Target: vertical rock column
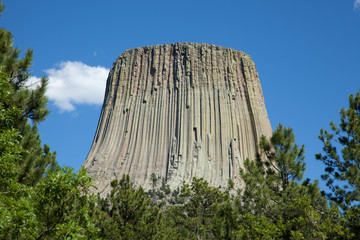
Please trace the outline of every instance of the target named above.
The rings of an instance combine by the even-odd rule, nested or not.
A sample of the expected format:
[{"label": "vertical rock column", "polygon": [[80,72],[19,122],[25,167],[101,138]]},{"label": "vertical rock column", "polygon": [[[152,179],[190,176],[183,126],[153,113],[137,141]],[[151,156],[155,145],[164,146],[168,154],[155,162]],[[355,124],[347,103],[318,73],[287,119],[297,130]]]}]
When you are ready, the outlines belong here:
[{"label": "vertical rock column", "polygon": [[234,179],[235,183],[239,182],[238,171],[246,158],[254,159],[257,149],[257,144],[261,135],[270,136],[272,131],[265,107],[262,91],[255,65],[248,55],[239,51],[208,44],[176,43],[131,49],[122,53],[114,63],[108,77],[104,102],[96,133],[88,157],[83,165],[95,179],[98,192],[107,193],[110,189],[110,181],[115,178],[121,178],[123,174],[128,174],[135,183],[147,189],[151,187],[150,174],[154,173],[160,178],[164,178],[173,189],[184,181],[189,181],[194,177],[202,177],[215,186],[226,186],[228,178]]}]

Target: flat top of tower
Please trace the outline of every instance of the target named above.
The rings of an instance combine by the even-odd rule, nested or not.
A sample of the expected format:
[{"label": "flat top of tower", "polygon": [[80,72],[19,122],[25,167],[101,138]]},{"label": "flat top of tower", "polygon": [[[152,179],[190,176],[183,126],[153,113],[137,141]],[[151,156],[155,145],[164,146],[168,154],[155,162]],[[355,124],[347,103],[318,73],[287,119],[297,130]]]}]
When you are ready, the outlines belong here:
[{"label": "flat top of tower", "polygon": [[249,55],[241,51],[237,50],[231,48],[223,47],[216,45],[207,43],[203,43],[183,42],[177,42],[179,43],[161,44],[148,46],[140,47],[129,49],[123,52],[121,55],[125,53],[130,53],[137,50],[147,50],[163,48],[182,47],[184,48],[189,47],[199,48],[204,47],[209,49],[222,50],[232,51],[239,52],[242,54],[247,56],[250,57]]}]

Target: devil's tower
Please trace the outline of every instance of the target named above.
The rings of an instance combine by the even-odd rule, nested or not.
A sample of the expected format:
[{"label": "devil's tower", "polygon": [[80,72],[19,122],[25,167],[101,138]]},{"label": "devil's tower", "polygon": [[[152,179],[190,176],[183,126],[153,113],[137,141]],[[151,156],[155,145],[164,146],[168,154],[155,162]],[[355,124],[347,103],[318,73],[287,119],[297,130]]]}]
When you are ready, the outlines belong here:
[{"label": "devil's tower", "polygon": [[84,165],[95,180],[97,191],[105,193],[110,189],[109,185],[112,179],[121,178],[123,174],[128,174],[137,185],[148,189],[151,185],[151,174],[155,173],[158,178],[164,178],[173,188],[185,181],[189,181],[194,177],[202,177],[215,186],[225,186],[229,177],[238,182],[238,171],[246,158],[254,158],[258,141],[261,135],[270,136],[272,131],[266,110],[260,83],[254,63],[248,55],[239,51],[208,44],[176,43],[131,49],[122,53],[114,63],[109,74],[102,111],[92,146]]}]

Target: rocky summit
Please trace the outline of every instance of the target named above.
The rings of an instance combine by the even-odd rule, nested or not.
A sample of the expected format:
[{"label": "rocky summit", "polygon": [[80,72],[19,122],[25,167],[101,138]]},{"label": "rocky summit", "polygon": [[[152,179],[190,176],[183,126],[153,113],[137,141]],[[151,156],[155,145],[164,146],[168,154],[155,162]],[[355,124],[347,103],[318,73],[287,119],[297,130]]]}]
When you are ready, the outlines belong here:
[{"label": "rocky summit", "polygon": [[136,185],[150,190],[152,184],[151,175],[164,180],[174,189],[184,181],[190,181],[194,177],[202,177],[214,186],[226,186],[229,178],[233,179],[236,184],[240,184],[238,171],[246,158],[254,159],[258,149],[257,145],[261,135],[270,136],[272,131],[266,110],[262,91],[255,65],[250,56],[240,51],[209,44],[185,43],[176,43],[130,49],[121,54],[114,63],[108,76],[105,97],[98,125],[90,151],[83,165],[94,178],[98,193],[105,194],[109,192],[111,180],[121,178],[123,174],[128,174]]}]

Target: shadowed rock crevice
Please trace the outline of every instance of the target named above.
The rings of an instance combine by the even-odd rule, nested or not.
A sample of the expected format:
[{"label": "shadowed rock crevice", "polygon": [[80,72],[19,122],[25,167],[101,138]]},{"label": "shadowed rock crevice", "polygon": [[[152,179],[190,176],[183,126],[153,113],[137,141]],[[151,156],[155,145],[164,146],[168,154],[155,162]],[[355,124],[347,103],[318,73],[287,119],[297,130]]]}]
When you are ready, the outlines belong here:
[{"label": "shadowed rock crevice", "polygon": [[97,191],[105,193],[109,191],[111,180],[124,174],[129,174],[132,180],[146,189],[151,189],[151,174],[155,173],[157,177],[165,179],[173,189],[184,181],[189,181],[194,177],[202,177],[215,186],[226,186],[229,177],[239,184],[238,171],[247,157],[254,158],[257,150],[257,141],[262,134],[270,136],[272,131],[265,107],[263,95],[255,65],[248,55],[239,51],[208,44],[176,43],[131,49],[122,53],[114,63],[108,76],[104,103],[92,146],[84,165],[95,179]]}]

